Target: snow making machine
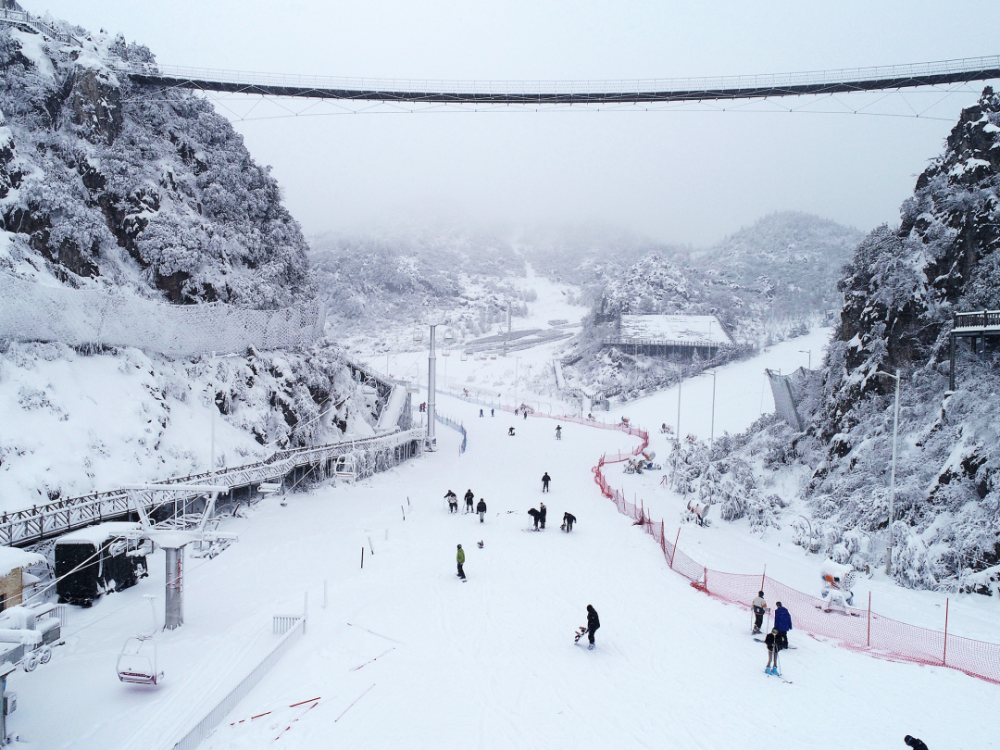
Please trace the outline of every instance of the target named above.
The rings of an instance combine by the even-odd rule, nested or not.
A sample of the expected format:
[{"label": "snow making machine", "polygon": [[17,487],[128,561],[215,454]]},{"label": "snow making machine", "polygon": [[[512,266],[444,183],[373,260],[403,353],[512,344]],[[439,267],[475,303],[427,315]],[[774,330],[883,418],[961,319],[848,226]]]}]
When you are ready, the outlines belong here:
[{"label": "snow making machine", "polygon": [[822,586],[821,597],[826,603],[826,611],[830,611],[833,606],[838,606],[844,608],[851,606],[853,601],[853,591],[851,590],[855,575],[855,570],[852,565],[838,563],[832,559],[826,559],[821,567]]},{"label": "snow making machine", "polygon": [[55,546],[55,570],[57,581],[56,589],[60,602],[90,607],[102,594],[129,588],[147,575],[146,556],[152,549],[139,523],[125,522],[106,522],[74,531],[59,538]]}]

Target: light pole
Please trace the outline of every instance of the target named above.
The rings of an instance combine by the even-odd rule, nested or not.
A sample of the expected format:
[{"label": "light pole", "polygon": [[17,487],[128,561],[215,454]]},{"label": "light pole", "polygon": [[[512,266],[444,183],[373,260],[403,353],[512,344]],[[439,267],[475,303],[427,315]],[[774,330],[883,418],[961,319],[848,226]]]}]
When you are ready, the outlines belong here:
[{"label": "light pole", "polygon": [[676,439],[679,447],[681,443],[680,423],[681,413],[681,390],[683,375],[682,365],[678,364],[678,398],[677,411],[676,430],[677,430]]},{"label": "light pole", "polygon": [[895,489],[895,476],[897,452],[898,419],[900,383],[900,371],[897,367],[895,375],[877,370],[876,375],[893,378],[896,383],[895,392],[893,434],[893,445],[891,469],[891,483],[889,517],[889,540],[886,569],[886,574],[891,575],[893,540],[894,505]]},{"label": "light pole", "polygon": [[808,365],[807,369],[811,370],[811,350],[799,350],[799,353],[807,353],[808,357]]},{"label": "light pole", "polygon": [[710,444],[710,451],[714,444],[714,419],[715,405],[716,383],[716,371],[709,371],[705,373],[713,377],[712,405],[711,412],[711,421]]},{"label": "light pole", "polygon": [[515,408],[518,408],[517,388],[518,388],[518,372],[519,360],[520,358],[516,356],[515,359],[515,371],[514,394],[514,404]]},{"label": "light pole", "polygon": [[430,344],[428,362],[428,388],[427,411],[427,432],[425,440],[425,450],[432,452],[436,450],[435,422],[436,390],[436,353],[435,349],[436,327],[440,325],[444,325],[446,321],[428,323],[430,330]]}]

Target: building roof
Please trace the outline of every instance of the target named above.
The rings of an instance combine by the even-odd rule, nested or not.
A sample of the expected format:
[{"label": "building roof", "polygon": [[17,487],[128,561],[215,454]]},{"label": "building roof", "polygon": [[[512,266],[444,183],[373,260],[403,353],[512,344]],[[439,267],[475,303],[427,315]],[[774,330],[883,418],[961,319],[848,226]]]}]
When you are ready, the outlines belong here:
[{"label": "building roof", "polygon": [[5,576],[19,568],[23,569],[31,565],[45,562],[45,558],[40,554],[17,548],[4,546],[0,546],[0,577]]},{"label": "building roof", "polygon": [[622,315],[620,337],[650,341],[686,342],[703,344],[708,343],[725,346],[735,344],[716,316],[712,315]]}]

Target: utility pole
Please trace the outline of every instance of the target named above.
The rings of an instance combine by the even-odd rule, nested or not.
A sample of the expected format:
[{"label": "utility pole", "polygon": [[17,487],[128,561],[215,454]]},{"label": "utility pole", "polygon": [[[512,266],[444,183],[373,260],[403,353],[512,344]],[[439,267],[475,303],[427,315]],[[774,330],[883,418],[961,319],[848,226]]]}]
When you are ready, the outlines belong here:
[{"label": "utility pole", "polygon": [[799,353],[807,353],[808,357],[808,365],[807,369],[811,370],[811,350],[799,350]]},{"label": "utility pole", "polygon": [[898,421],[900,382],[900,371],[897,367],[895,375],[880,371],[876,371],[876,375],[893,378],[896,382],[894,408],[893,437],[893,446],[891,468],[890,506],[889,511],[889,542],[887,555],[886,574],[891,576],[892,555],[894,540],[893,526],[894,518],[895,478],[897,454]]},{"label": "utility pole", "polygon": [[681,390],[683,375],[683,371],[681,365],[678,365],[678,373],[679,377],[678,382],[678,399],[676,429],[677,429],[676,438],[679,447],[681,443],[680,421],[681,415]]},{"label": "utility pole", "polygon": [[714,445],[714,420],[715,406],[716,384],[716,372],[712,371],[705,374],[710,374],[713,378],[712,404],[711,415],[710,450]]},{"label": "utility pole", "polygon": [[445,323],[441,322],[428,323],[430,330],[430,342],[428,362],[428,388],[427,411],[427,430],[424,448],[430,452],[436,451],[435,421],[436,393],[436,352],[435,347],[436,327]]}]

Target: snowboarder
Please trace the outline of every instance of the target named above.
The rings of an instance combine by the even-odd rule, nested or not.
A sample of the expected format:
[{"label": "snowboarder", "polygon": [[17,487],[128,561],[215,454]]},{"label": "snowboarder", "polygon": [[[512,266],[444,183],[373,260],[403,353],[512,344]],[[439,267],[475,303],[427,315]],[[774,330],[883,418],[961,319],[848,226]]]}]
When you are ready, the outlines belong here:
[{"label": "snowboarder", "polygon": [[547,509],[544,503],[540,503],[539,510],[539,520],[541,528],[544,530],[546,521]]},{"label": "snowboarder", "polygon": [[484,410],[481,408],[479,411],[479,417],[482,418],[484,417]]},{"label": "snowboarder", "polygon": [[555,432],[555,435],[557,440],[561,440],[561,434],[562,430],[561,426],[557,425]]},{"label": "snowboarder", "polygon": [[564,512],[563,523],[561,529],[568,533],[572,531],[573,524],[576,522],[576,518],[568,512]]},{"label": "snowboarder", "polygon": [[778,675],[777,668],[777,654],[779,647],[777,641],[779,631],[775,627],[765,638],[765,644],[768,651],[768,659],[765,673],[771,675]]},{"label": "snowboarder", "polygon": [[922,741],[907,734],[904,738],[904,742],[906,745],[914,750],[928,750],[927,745]]},{"label": "snowboarder", "polygon": [[549,484],[551,479],[547,472],[544,472],[542,479],[542,492],[549,492]]},{"label": "snowboarder", "polygon": [[466,578],[463,567],[465,560],[465,554],[461,544],[457,544],[457,576],[461,578],[464,582]]},{"label": "snowboarder", "polygon": [[479,515],[480,521],[482,524],[484,521],[484,517],[487,507],[485,501],[481,498],[477,504],[476,509]]},{"label": "snowboarder", "polygon": [[752,607],[755,617],[754,626],[752,630],[752,634],[757,634],[761,633],[761,628],[763,621],[763,617],[767,610],[767,605],[764,599],[764,592],[760,590],[758,596],[752,601]]},{"label": "snowboarder", "polygon": [[787,632],[792,629],[792,622],[789,611],[783,607],[782,602],[778,601],[774,617],[774,623],[775,627],[778,632],[777,644],[779,649],[785,649],[789,648]]},{"label": "snowboarder", "polygon": [[538,532],[540,514],[538,510],[534,508],[529,509],[528,513],[532,518],[534,522],[534,530]]},{"label": "snowboarder", "polygon": [[508,435],[510,436],[514,436],[515,434],[515,429],[512,425],[510,428],[509,426]]},{"label": "snowboarder", "polygon": [[470,488],[465,494],[466,508],[465,512],[468,513],[474,512],[473,511],[474,494]]},{"label": "snowboarder", "polygon": [[457,513],[457,509],[458,505],[457,496],[453,491],[449,490],[445,496],[445,498],[448,502],[449,506],[449,513]]},{"label": "snowboarder", "polygon": [[600,625],[598,614],[591,604],[587,604],[587,631],[589,643],[588,649],[593,651],[595,644],[595,640],[594,635],[597,629],[599,629]]}]

